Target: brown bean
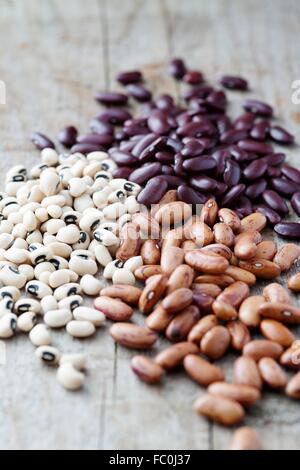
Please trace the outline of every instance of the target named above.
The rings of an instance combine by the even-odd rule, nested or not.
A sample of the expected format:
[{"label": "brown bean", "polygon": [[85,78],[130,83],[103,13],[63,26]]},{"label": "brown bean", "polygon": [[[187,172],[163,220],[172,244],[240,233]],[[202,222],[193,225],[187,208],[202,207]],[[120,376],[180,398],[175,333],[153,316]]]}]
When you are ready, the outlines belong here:
[{"label": "brown bean", "polygon": [[180,288],[170,294],[166,297],[163,299],[162,304],[163,308],[169,313],[173,313],[178,312],[189,306],[192,303],[193,299],[193,294],[191,290],[186,288]]},{"label": "brown bean", "polygon": [[281,284],[277,283],[272,283],[268,285],[263,289],[263,294],[265,298],[268,302],[277,303],[281,303],[290,304],[291,300],[288,292]]},{"label": "brown bean", "polygon": [[177,202],[172,202],[163,205],[159,208],[154,217],[157,222],[161,225],[165,226],[170,227],[174,224],[182,223],[190,218],[192,214],[192,209],[191,205],[189,205],[181,201],[175,201]]},{"label": "brown bean", "polygon": [[228,260],[229,261],[231,260],[233,255],[232,252],[229,247],[223,244],[219,243],[214,243],[216,244],[211,244],[206,246],[202,248],[202,251],[206,253],[214,253],[218,255],[222,256]]},{"label": "brown bean", "polygon": [[160,260],[161,256],[160,248],[156,240],[150,240],[150,239],[145,241],[141,248],[140,255],[141,255],[143,259],[143,263],[146,265],[155,265],[160,264]]},{"label": "brown bean", "polygon": [[242,356],[235,360],[234,367],[234,382],[239,384],[243,384],[255,387],[260,390],[262,387],[262,382],[258,367],[255,361],[251,357],[247,356]]},{"label": "brown bean", "polygon": [[189,266],[185,264],[184,264],[177,267],[170,276],[168,281],[167,290],[167,294],[169,294],[177,290],[178,289],[183,287],[188,288],[190,287],[193,281],[194,275],[194,270]]},{"label": "brown bean", "polygon": [[194,408],[197,413],[206,417],[211,420],[215,421],[226,426],[231,426],[239,423],[244,419],[245,413],[241,405],[233,400],[222,397],[206,394],[208,395],[203,396],[196,400],[194,404]]},{"label": "brown bean", "polygon": [[232,384],[224,382],[215,382],[208,387],[208,392],[213,395],[221,396],[238,402],[242,405],[246,406],[250,406],[256,403],[261,397],[259,390],[255,387],[243,384]]},{"label": "brown bean", "polygon": [[192,305],[187,307],[170,322],[166,330],[166,336],[170,341],[175,342],[184,341],[188,335],[193,326],[197,323],[200,317],[199,309],[196,306]]},{"label": "brown bean", "polygon": [[215,242],[218,243],[222,244],[229,247],[233,246],[235,241],[235,236],[230,226],[224,223],[218,223],[214,225],[213,230]]},{"label": "brown bean", "polygon": [[202,275],[198,276],[194,279],[194,283],[199,284],[214,284],[220,287],[220,288],[224,288],[228,286],[234,282],[234,279],[230,276],[225,274],[221,274],[219,275]]},{"label": "brown bean", "polygon": [[252,286],[256,284],[256,276],[248,271],[245,270],[237,266],[229,266],[226,271],[227,276],[228,275],[236,281],[240,281]]},{"label": "brown bean", "polygon": [[141,241],[139,228],[133,223],[130,222],[125,224],[122,228],[120,232],[120,245],[116,253],[116,258],[124,261],[130,259],[130,258],[138,255],[140,251]]},{"label": "brown bean", "polygon": [[146,319],[145,322],[148,328],[149,328],[155,331],[164,331],[172,320],[174,316],[174,315],[167,313],[163,308],[161,304],[160,303]]},{"label": "brown bean", "polygon": [[238,257],[237,259],[236,255],[232,254],[231,258],[230,259],[230,265],[234,266],[238,266],[238,261],[239,263]]},{"label": "brown bean", "polygon": [[222,292],[220,287],[214,284],[209,284],[211,283],[206,284],[204,283],[202,284],[192,284],[191,288],[193,292],[193,294],[205,294],[215,298]]},{"label": "brown bean", "polygon": [[149,278],[147,283],[143,290],[139,300],[139,308],[142,313],[147,313],[151,310],[161,297],[166,289],[168,278],[165,274],[159,274]]},{"label": "brown bean", "polygon": [[266,217],[262,214],[258,212],[256,212],[249,215],[241,220],[241,232],[251,232],[256,231],[260,232],[261,231],[266,227],[267,221]]},{"label": "brown bean", "polygon": [[270,387],[275,389],[279,389],[284,388],[287,384],[287,377],[285,373],[278,363],[272,358],[263,358],[259,361],[258,366],[259,370],[264,382]]},{"label": "brown bean", "polygon": [[281,355],[280,360],[280,364],[287,368],[299,370],[300,368],[300,341],[298,340],[297,340]]},{"label": "brown bean", "polygon": [[260,327],[261,333],[268,339],[274,341],[278,343],[285,348],[290,347],[295,340],[295,337],[291,331],[285,326],[281,323],[275,320],[270,319],[266,319],[261,322]]},{"label": "brown bean", "polygon": [[284,323],[291,324],[300,324],[300,309],[294,306],[289,304],[279,303],[273,303],[267,302],[262,304],[259,308],[258,312],[260,316],[277,320]]},{"label": "brown bean", "polygon": [[205,204],[203,205],[200,216],[200,220],[209,226],[213,226],[217,218],[218,212],[218,206],[215,200],[211,198],[211,199],[207,200]]},{"label": "brown bean", "polygon": [[231,336],[231,346],[236,350],[241,351],[245,345],[246,344],[251,340],[250,332],[245,324],[239,321],[232,321],[227,324],[227,327]]},{"label": "brown bean", "polygon": [[258,435],[252,428],[248,427],[242,427],[235,431],[232,441],[230,445],[229,450],[238,451],[249,451],[262,450],[262,446]]},{"label": "brown bean", "polygon": [[289,289],[290,289],[295,292],[300,292],[300,273],[298,273],[292,276],[288,279],[288,285]]},{"label": "brown bean", "polygon": [[243,349],[243,355],[252,357],[254,360],[258,361],[264,357],[270,357],[275,359],[279,358],[283,351],[283,349],[281,345],[273,341],[261,339],[253,340],[245,345]]},{"label": "brown bean", "polygon": [[133,357],[131,363],[131,367],[134,373],[142,380],[149,384],[154,384],[160,382],[164,374],[164,369],[153,361],[153,360],[145,356],[138,355]]},{"label": "brown bean", "polygon": [[183,365],[185,370],[190,377],[196,382],[205,387],[206,387],[215,382],[224,380],[224,374],[221,368],[217,366],[210,363],[199,356],[194,354],[189,354],[184,358]]},{"label": "brown bean", "polygon": [[158,204],[154,204],[151,206],[151,210],[150,212],[152,217],[154,217],[156,213],[159,209],[161,207],[165,204],[169,204],[169,203],[177,201],[177,190],[168,190],[159,202]]},{"label": "brown bean", "polygon": [[167,370],[172,369],[176,367],[181,364],[185,356],[189,354],[196,354],[199,349],[194,343],[190,342],[181,342],[173,345],[160,352],[155,358],[155,362],[165,369]]},{"label": "brown bean", "polygon": [[123,323],[115,323],[110,329],[110,333],[114,340],[118,343],[129,348],[138,349],[147,349],[153,346],[157,339],[157,335],[149,329],[132,323]]},{"label": "brown bean", "polygon": [[232,284],[224,289],[224,291],[218,296],[216,300],[220,302],[226,303],[234,307],[234,308],[238,308],[244,300],[244,299],[248,297],[250,292],[249,288],[247,284],[241,281],[237,281]]},{"label": "brown bean", "polygon": [[184,253],[194,250],[198,248],[197,244],[191,240],[184,240],[181,245],[182,250],[183,248]]},{"label": "brown bean", "polygon": [[167,249],[175,247],[180,247],[181,244],[183,239],[182,234],[177,230],[174,229],[169,231],[164,235],[162,245],[161,251],[167,250]]},{"label": "brown bean", "polygon": [[135,276],[138,280],[145,281],[154,275],[162,274],[162,269],[160,265],[145,265],[136,269],[134,273]]},{"label": "brown bean", "polygon": [[212,359],[216,359],[220,358],[224,355],[228,348],[230,344],[231,338],[229,333],[227,329],[223,326],[217,326],[214,327],[204,334],[203,338],[202,338],[200,346],[201,352]]},{"label": "brown bean", "polygon": [[265,301],[263,296],[258,295],[256,296],[251,296],[244,300],[240,307],[239,312],[239,320],[246,325],[251,328],[252,327],[254,328],[258,326],[261,320],[259,312],[258,312],[260,307]]},{"label": "brown bean", "polygon": [[204,335],[211,329],[219,324],[218,319],[214,316],[216,315],[207,315],[199,320],[191,330],[189,333],[188,337],[188,341],[194,342],[195,343],[199,343]]},{"label": "brown bean", "polygon": [[160,227],[158,223],[151,215],[147,213],[139,212],[140,213],[133,214],[132,217],[132,222],[138,227],[139,227],[141,234],[142,237],[146,239],[159,239],[160,233]]},{"label": "brown bean", "polygon": [[288,271],[299,257],[300,255],[300,247],[292,243],[288,243],[279,248],[273,260],[280,268],[282,273]]},{"label": "brown bean", "polygon": [[255,260],[240,261],[238,266],[254,274],[256,277],[264,279],[271,279],[275,278],[280,275],[281,271],[279,266],[275,263],[267,260],[261,259],[253,259]]},{"label": "brown bean", "polygon": [[273,241],[269,240],[264,240],[257,245],[256,258],[262,259],[266,259],[272,261],[277,251],[277,247],[275,243]]},{"label": "brown bean", "polygon": [[200,249],[201,250],[195,250],[191,252],[186,253],[185,258],[186,263],[197,270],[209,274],[223,274],[229,266],[229,263],[227,259],[221,256],[217,255],[213,253],[208,253],[204,252]]},{"label": "brown bean", "polygon": [[235,320],[238,316],[238,313],[236,309],[231,305],[225,302],[221,301],[215,300],[212,306],[212,309],[218,319],[225,321]]},{"label": "brown bean", "polygon": [[184,252],[181,248],[177,247],[170,247],[168,248],[163,248],[161,256],[161,267],[163,272],[168,275],[171,275],[177,267],[183,264],[185,256]]},{"label": "brown bean", "polygon": [[258,231],[254,232],[244,232],[237,236],[235,240],[234,254],[241,260],[250,260],[256,256],[258,242],[259,244],[263,239]]},{"label": "brown bean", "polygon": [[212,313],[212,306],[214,302],[215,299],[209,295],[207,294],[202,293],[198,294],[193,294],[193,303],[200,309],[201,315],[207,315]]},{"label": "brown bean", "polygon": [[100,291],[100,295],[103,296],[119,299],[126,303],[133,305],[137,305],[142,291],[138,288],[130,285],[118,284],[114,284],[104,288]]},{"label": "brown bean", "polygon": [[208,225],[203,222],[201,222],[197,221],[192,223],[188,230],[189,239],[190,237],[198,246],[203,247],[213,243],[214,239],[214,237],[213,233],[211,229]]},{"label": "brown bean", "polygon": [[94,300],[94,307],[104,313],[105,316],[113,321],[122,322],[128,321],[133,314],[133,309],[125,303],[118,299],[112,298],[105,296],[100,296]]},{"label": "brown bean", "polygon": [[232,210],[227,208],[223,208],[219,210],[218,215],[220,221],[230,226],[234,233],[239,233],[240,231],[241,226],[241,222],[237,214]]},{"label": "brown bean", "polygon": [[300,373],[295,374],[288,383],[286,389],[286,394],[291,398],[296,399],[300,399]]}]

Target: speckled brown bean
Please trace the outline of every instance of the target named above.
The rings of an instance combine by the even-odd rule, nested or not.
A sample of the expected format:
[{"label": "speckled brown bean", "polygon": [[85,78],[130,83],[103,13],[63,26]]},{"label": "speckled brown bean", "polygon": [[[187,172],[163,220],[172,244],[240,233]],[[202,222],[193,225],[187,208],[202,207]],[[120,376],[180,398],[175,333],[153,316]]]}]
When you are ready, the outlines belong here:
[{"label": "speckled brown bean", "polygon": [[232,426],[242,421],[245,415],[245,413],[241,405],[233,400],[218,396],[208,395],[203,396],[196,400],[194,404],[194,408],[197,413],[209,419],[217,422],[226,426]]},{"label": "speckled brown bean", "polygon": [[141,255],[143,259],[143,263],[146,265],[155,265],[160,263],[161,254],[159,245],[158,244],[156,240],[152,240],[150,239],[145,241],[141,248],[140,255]]},{"label": "speckled brown bean", "polygon": [[233,254],[230,248],[227,246],[221,243],[214,243],[216,244],[211,244],[204,247],[201,250],[206,253],[212,253],[216,254],[225,258],[229,261],[231,261]]},{"label": "speckled brown bean", "polygon": [[162,274],[162,269],[160,265],[145,265],[140,267],[135,270],[134,274],[137,279],[141,281],[145,281],[151,277],[155,275]]},{"label": "speckled brown bean", "polygon": [[241,281],[237,281],[232,284],[226,288],[224,290],[217,298],[217,301],[226,303],[234,307],[234,308],[238,308],[245,299],[249,296],[250,290],[247,284]]},{"label": "speckled brown bean", "polygon": [[177,230],[173,229],[173,230],[168,231],[165,235],[163,239],[162,246],[161,250],[163,251],[170,248],[175,247],[180,247],[180,246],[182,242],[182,236],[180,236],[180,234]]},{"label": "speckled brown bean", "polygon": [[272,319],[277,320],[284,323],[291,324],[300,324],[300,309],[296,307],[289,304],[268,302],[262,304],[259,308],[258,312],[260,316]]},{"label": "speckled brown bean", "polygon": [[195,250],[191,252],[186,253],[185,258],[186,263],[195,269],[204,273],[211,274],[223,274],[229,266],[229,263],[227,259],[221,256],[217,255],[213,253],[208,253],[204,252],[200,249],[201,250]]},{"label": "speckled brown bean", "polygon": [[209,199],[204,205],[201,211],[200,217],[201,221],[208,225],[209,226],[213,226],[216,221],[218,213],[218,206],[215,200],[213,199]]},{"label": "speckled brown bean", "polygon": [[258,362],[258,367],[262,378],[265,383],[270,387],[276,389],[280,389],[284,388],[287,384],[287,377],[285,373],[278,363],[274,359],[270,358],[263,358]]},{"label": "speckled brown bean", "polygon": [[162,270],[165,274],[170,275],[174,272],[177,267],[183,264],[185,255],[184,256],[184,252],[181,248],[177,247],[171,247],[167,248],[163,248],[162,250],[161,259],[161,266]]},{"label": "speckled brown bean", "polygon": [[210,363],[204,359],[197,355],[193,354],[188,354],[184,359],[183,364],[184,368],[187,373],[194,381],[203,386],[206,387],[215,382],[224,380],[224,374],[221,368],[217,366]]},{"label": "speckled brown bean", "polygon": [[178,312],[189,306],[192,303],[193,299],[193,294],[191,290],[186,288],[180,288],[170,294],[166,297],[163,299],[162,304],[163,308],[169,313],[173,313]]},{"label": "speckled brown bean", "polygon": [[280,364],[288,368],[298,370],[300,369],[300,341],[296,340],[282,355],[280,358]]},{"label": "speckled brown bean", "polygon": [[225,398],[231,399],[238,402],[242,405],[246,406],[250,406],[254,404],[259,400],[261,396],[259,390],[255,387],[243,384],[231,384],[224,382],[215,382],[208,387],[208,392],[213,395],[222,396]]},{"label": "speckled brown bean", "polygon": [[254,340],[246,344],[243,350],[243,355],[252,357],[255,361],[259,361],[262,357],[270,357],[275,359],[279,358],[283,351],[283,349],[281,345],[273,341],[261,339],[257,340]]},{"label": "speckled brown bean", "polygon": [[258,367],[255,361],[251,357],[245,356],[240,356],[234,363],[234,368],[233,372],[234,376],[234,383],[244,384],[261,389],[262,387],[262,382]]},{"label": "speckled brown bean", "polygon": [[158,204],[152,205],[151,210],[150,212],[152,217],[154,217],[158,210],[165,204],[168,204],[177,201],[177,190],[168,190],[159,202]]},{"label": "speckled brown bean", "polygon": [[253,232],[244,232],[236,237],[234,250],[234,254],[241,260],[248,260],[253,258],[256,256],[257,248],[257,244],[261,242],[262,240],[260,233],[257,231]]},{"label": "speckled brown bean", "polygon": [[149,278],[147,283],[140,297],[139,302],[139,307],[140,311],[144,313],[148,313],[154,306],[162,296],[167,286],[168,278],[166,275],[160,274],[161,275],[156,275]]},{"label": "speckled brown bean", "polygon": [[227,303],[221,301],[215,300],[212,306],[212,309],[217,318],[224,321],[229,321],[234,320],[238,318],[238,313],[236,309],[231,305]]},{"label": "speckled brown bean", "polygon": [[167,313],[163,308],[161,304],[160,303],[146,319],[145,322],[148,328],[149,328],[155,331],[164,331],[170,323],[174,317],[174,315],[170,314]]},{"label": "speckled brown bean", "polygon": [[190,218],[192,214],[192,206],[185,203],[181,201],[177,201],[175,202],[171,202],[167,204],[162,205],[158,210],[155,215],[155,220],[161,225],[165,226],[170,227],[174,224],[182,223]]},{"label": "speckled brown bean", "polygon": [[192,284],[191,288],[194,294],[205,294],[214,298],[221,294],[222,291],[220,287],[214,284],[208,284],[202,283],[204,284]]},{"label": "speckled brown bean", "polygon": [[181,342],[173,345],[169,347],[162,351],[156,356],[155,361],[157,363],[162,367],[167,370],[172,369],[176,367],[181,364],[184,358],[189,354],[194,354],[198,353],[199,349],[194,343],[190,342]]},{"label": "speckled brown bean", "polygon": [[238,351],[244,350],[243,349],[243,347],[251,340],[251,336],[249,331],[246,325],[239,321],[232,321],[227,324],[227,327],[231,336],[231,344],[232,348]]},{"label": "speckled brown bean", "polygon": [[228,348],[230,344],[231,338],[229,333],[227,329],[223,326],[218,325],[209,330],[203,337],[201,341],[200,348],[203,353],[212,359],[216,359],[220,358],[224,355]]},{"label": "speckled brown bean", "polygon": [[133,257],[138,255],[140,251],[141,241],[139,229],[135,224],[131,223],[126,223],[122,228],[120,234],[120,245],[116,253],[116,258],[125,261]]},{"label": "speckled brown bean", "polygon": [[239,319],[246,325],[251,328],[254,328],[258,326],[261,320],[260,314],[258,312],[261,305],[265,302],[265,298],[262,296],[256,295],[258,296],[251,296],[244,300],[240,307],[239,312]]},{"label": "speckled brown bean", "polygon": [[114,321],[120,322],[121,321],[128,321],[133,314],[133,309],[122,301],[105,296],[102,296],[95,299],[94,303],[94,307],[104,313],[106,317]]},{"label": "speckled brown bean", "polygon": [[166,330],[166,336],[171,342],[175,342],[184,341],[192,328],[197,322],[200,317],[199,309],[196,306],[192,305],[183,310],[180,314],[176,315],[174,319],[170,322]]},{"label": "speckled brown bean", "polygon": [[182,287],[189,288],[191,285],[193,281],[194,275],[194,270],[189,266],[185,264],[178,266],[170,276],[168,281],[167,290],[167,295]]},{"label": "speckled brown bean", "polygon": [[295,340],[294,334],[285,326],[280,322],[270,319],[264,319],[260,324],[260,328],[261,332],[265,338],[274,341],[278,343],[285,348],[290,347]]},{"label": "speckled brown bean", "polygon": [[227,208],[223,208],[219,210],[218,215],[220,222],[222,222],[230,226],[233,232],[235,233],[239,233],[241,228],[241,222],[237,214],[232,210]]},{"label": "speckled brown bean", "polygon": [[253,259],[255,260],[240,261],[238,266],[250,272],[259,278],[266,279],[273,279],[279,276],[281,272],[280,267],[276,263],[263,259]]},{"label": "speckled brown bean", "polygon": [[248,427],[241,427],[235,432],[229,448],[229,450],[240,451],[245,451],[249,450],[253,451],[258,450],[262,450],[262,446],[258,435],[252,428]]},{"label": "speckled brown bean", "polygon": [[181,247],[184,251],[184,253],[191,251],[198,248],[196,244],[196,243],[191,240],[185,240],[181,243]]},{"label": "speckled brown bean", "polygon": [[161,381],[164,374],[164,369],[153,361],[153,360],[145,356],[137,355],[132,358],[131,364],[131,368],[133,371],[140,379],[149,384],[155,384]]},{"label": "speckled brown bean", "polygon": [[297,373],[297,374],[293,376],[287,385],[286,390],[286,394],[291,398],[296,399],[300,399],[300,373]]},{"label": "speckled brown bean", "polygon": [[100,291],[100,295],[103,296],[119,299],[128,304],[133,305],[137,305],[142,292],[139,288],[129,285],[119,284],[121,285],[115,284],[104,288]]},{"label": "speckled brown bean", "polygon": [[114,340],[118,343],[129,348],[138,349],[146,349],[151,348],[157,339],[157,335],[149,329],[132,323],[123,323],[115,323],[110,329],[110,333]]},{"label": "speckled brown bean", "polygon": [[290,289],[295,292],[300,292],[300,273],[298,273],[292,276],[288,279],[288,285],[289,289]]},{"label": "speckled brown bean", "polygon": [[230,247],[234,245],[235,240],[235,236],[230,226],[224,223],[216,223],[213,228],[214,238],[216,243],[224,244],[226,246]]},{"label": "speckled brown bean", "polygon": [[133,214],[132,218],[132,222],[138,227],[139,227],[142,237],[146,238],[147,239],[149,238],[154,239],[158,239],[160,235],[160,226],[150,214],[140,212],[140,213]]},{"label": "speckled brown bean", "polygon": [[214,327],[218,325],[218,320],[215,315],[207,315],[199,320],[194,326],[189,333],[188,337],[188,341],[194,342],[199,344],[204,335],[210,330]]},{"label": "speckled brown bean", "polygon": [[198,276],[194,279],[194,283],[199,284],[214,284],[220,287],[220,288],[224,288],[228,286],[234,282],[234,280],[231,276],[224,274],[220,274],[222,275],[202,275]]},{"label": "speckled brown bean", "polygon": [[277,251],[277,247],[275,243],[273,241],[269,240],[264,240],[257,245],[256,258],[262,259],[266,259],[272,261]]},{"label": "speckled brown bean", "polygon": [[288,292],[281,284],[277,283],[272,283],[268,285],[263,289],[263,294],[266,300],[266,301],[274,303],[280,303],[289,304],[291,303],[291,299]]},{"label": "speckled brown bean", "polygon": [[229,266],[226,271],[226,274],[232,278],[236,281],[241,281],[245,283],[250,286],[252,286],[256,284],[256,276],[248,271],[245,270],[237,266]]},{"label": "speckled brown bean", "polygon": [[199,221],[194,221],[190,226],[188,230],[186,230],[188,233],[189,238],[191,238],[199,247],[203,247],[213,243],[214,239],[213,233],[211,229],[208,225],[204,223]]},{"label": "speckled brown bean", "polygon": [[300,255],[300,247],[292,243],[289,243],[279,248],[273,260],[280,268],[282,273],[288,271],[299,257]]},{"label": "speckled brown bean", "polygon": [[252,214],[251,214],[241,220],[241,227],[240,231],[242,232],[246,232],[261,231],[266,227],[267,221],[266,217],[262,214],[257,212]]}]

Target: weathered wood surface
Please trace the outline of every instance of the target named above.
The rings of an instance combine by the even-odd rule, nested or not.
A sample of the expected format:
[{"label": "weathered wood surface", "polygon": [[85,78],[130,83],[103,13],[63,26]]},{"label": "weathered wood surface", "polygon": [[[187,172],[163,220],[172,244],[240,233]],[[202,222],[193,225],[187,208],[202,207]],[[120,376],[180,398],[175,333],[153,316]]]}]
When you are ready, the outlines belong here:
[{"label": "weathered wood surface", "polygon": [[[47,0],[41,2],[37,0],[2,0],[0,4],[0,34],[1,44],[0,79],[5,81],[7,88],[7,105],[0,107],[1,124],[0,135],[0,171],[2,175],[11,164],[25,162],[28,167],[38,160],[38,153],[32,149],[28,136],[32,130],[46,131],[53,137],[63,125],[71,123],[85,131],[88,119],[99,109],[91,97],[92,90],[113,87],[113,77],[118,70],[141,67],[153,90],[179,92],[178,88],[165,74],[166,63],[173,54],[185,56],[190,66],[202,69],[212,82],[223,72],[236,72],[249,77],[254,95],[265,99],[276,105],[278,121],[286,124],[299,137],[300,107],[291,103],[292,82],[299,78],[299,28],[300,6],[298,0],[245,0],[241,2],[193,0],[181,2],[173,0]],[[138,381],[128,368],[132,352],[114,346],[105,329],[93,339],[79,342],[60,332],[54,335],[56,345],[64,351],[86,351],[90,356],[88,377],[84,390],[74,394],[65,392],[54,379],[54,371],[37,363],[30,343],[23,336],[7,343],[7,364],[0,367],[0,449],[225,449],[230,439],[231,431],[209,424],[194,414],[191,408],[193,400],[203,391],[180,373],[170,374],[162,387],[149,387]],[[299,449],[300,420],[298,404],[275,394],[266,394],[261,404],[251,410],[246,421],[260,431],[265,447],[269,449]],[[232,112],[237,113],[241,96],[231,92]],[[290,151],[290,160],[299,165],[299,148]],[[232,359],[227,358],[224,364],[230,379]]]}]

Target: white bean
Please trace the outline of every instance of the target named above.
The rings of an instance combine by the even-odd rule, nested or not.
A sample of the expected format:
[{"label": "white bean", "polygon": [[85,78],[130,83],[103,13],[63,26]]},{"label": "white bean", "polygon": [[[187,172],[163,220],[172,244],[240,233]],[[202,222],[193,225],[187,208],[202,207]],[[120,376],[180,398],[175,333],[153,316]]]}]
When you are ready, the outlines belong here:
[{"label": "white bean", "polygon": [[4,339],[9,338],[13,336],[16,330],[17,326],[17,317],[15,314],[11,313],[7,313],[2,317],[0,319],[0,338]]},{"label": "white bean", "polygon": [[50,287],[55,288],[70,282],[71,278],[70,271],[66,269],[62,269],[52,272],[49,277],[49,283]]},{"label": "white bean", "polygon": [[48,311],[55,310],[58,308],[58,303],[56,299],[53,295],[48,295],[41,299],[41,305],[42,311],[44,314],[48,312]]},{"label": "white bean", "polygon": [[104,267],[108,265],[109,263],[113,261],[109,251],[106,246],[98,244],[95,247],[95,255],[98,262],[100,264]]},{"label": "white bean", "polygon": [[81,388],[84,382],[85,377],[83,373],[78,371],[72,364],[71,362],[66,362],[59,366],[57,373],[57,380],[62,386],[68,390],[77,390]]},{"label": "white bean", "polygon": [[56,237],[59,242],[61,242],[69,244],[72,244],[77,243],[80,237],[80,232],[77,226],[73,224],[71,224],[64,227],[60,228],[57,233]]},{"label": "white bean", "polygon": [[42,162],[49,166],[56,166],[59,160],[58,155],[55,149],[49,148],[44,148],[41,152],[41,158]]},{"label": "white bean", "polygon": [[29,209],[23,216],[22,222],[28,231],[32,231],[36,229],[37,227],[37,219],[33,211],[29,211]]},{"label": "white bean", "polygon": [[69,268],[79,275],[80,276],[82,276],[86,274],[90,274],[92,275],[97,273],[98,267],[97,269],[97,264],[93,259],[87,258],[87,259],[81,256],[72,256],[69,262]]},{"label": "white bean", "polygon": [[53,169],[49,168],[47,168],[41,173],[40,178],[40,188],[43,193],[47,196],[51,196],[56,194],[58,190],[60,182],[60,179],[57,173]]},{"label": "white bean", "polygon": [[113,284],[117,284],[134,285],[135,283],[135,277],[131,271],[127,269],[123,268],[119,268],[121,269],[117,269],[113,274],[112,278]]},{"label": "white bean", "polygon": [[111,246],[116,244],[119,242],[118,237],[111,232],[111,231],[98,228],[93,234],[94,239],[105,246]]},{"label": "white bean", "polygon": [[67,323],[71,321],[73,317],[71,312],[67,309],[59,309],[55,310],[51,310],[46,312],[44,316],[44,321],[49,327],[54,328],[60,328],[67,325]]},{"label": "white bean", "polygon": [[37,358],[46,363],[51,365],[55,365],[59,363],[60,355],[59,350],[56,348],[51,346],[45,345],[47,346],[41,346],[36,349],[35,354]]},{"label": "white bean", "polygon": [[10,298],[15,302],[21,297],[21,293],[19,289],[14,286],[8,286],[4,287],[1,287],[0,290],[0,299],[3,298],[9,297]]},{"label": "white bean", "polygon": [[82,290],[81,286],[77,283],[68,283],[55,289],[54,295],[57,300],[59,301],[68,296],[80,294]]},{"label": "white bean", "polygon": [[26,298],[21,298],[15,303],[14,308],[14,309],[17,314],[21,314],[30,311],[36,313],[40,313],[42,308],[41,303],[34,299]]},{"label": "white bean", "polygon": [[94,324],[89,321],[79,320],[72,320],[67,324],[66,329],[67,333],[72,336],[75,337],[80,338],[84,338],[93,335],[95,332],[95,328]]},{"label": "white bean", "polygon": [[35,313],[31,311],[27,311],[19,316],[17,319],[17,326],[18,330],[22,332],[27,333],[32,330],[32,329],[36,324],[37,321],[37,317]]},{"label": "white bean", "polygon": [[46,296],[52,294],[52,290],[48,285],[43,282],[36,280],[32,280],[27,283],[25,288],[27,293],[31,294],[32,295],[37,298],[41,299]]},{"label": "white bean", "polygon": [[105,322],[105,315],[101,312],[98,310],[92,308],[81,306],[76,308],[73,311],[73,315],[76,321],[77,320],[88,321],[92,323],[94,326],[98,327],[102,326]]},{"label": "white bean", "polygon": [[131,258],[130,258],[125,262],[124,267],[124,268],[129,270],[134,273],[134,271],[143,265],[143,260],[141,256],[135,256]]},{"label": "white bean", "polygon": [[89,274],[84,274],[80,281],[80,285],[82,288],[83,293],[87,295],[94,296],[98,295],[103,286],[102,282],[100,280]]},{"label": "white bean", "polygon": [[39,324],[35,326],[31,330],[29,334],[30,341],[36,346],[50,345],[51,343],[51,336],[49,330],[46,325],[42,324]]},{"label": "white bean", "polygon": [[106,218],[110,220],[115,220],[122,216],[122,215],[126,213],[126,205],[120,202],[116,202],[116,203],[111,204],[103,208],[103,213]]},{"label": "white bean", "polygon": [[22,274],[16,268],[7,265],[2,268],[0,272],[0,279],[3,283],[4,285],[9,286],[13,286],[19,289],[23,288],[26,284],[27,280],[26,276]]},{"label": "white bean", "polygon": [[81,370],[86,368],[86,355],[82,353],[73,353],[69,354],[65,354],[61,356],[59,363],[61,365],[67,363],[71,363],[75,369]]},{"label": "white bean", "polygon": [[65,298],[64,298],[58,302],[58,306],[60,309],[63,308],[72,311],[83,303],[83,298],[79,295],[72,295]]}]

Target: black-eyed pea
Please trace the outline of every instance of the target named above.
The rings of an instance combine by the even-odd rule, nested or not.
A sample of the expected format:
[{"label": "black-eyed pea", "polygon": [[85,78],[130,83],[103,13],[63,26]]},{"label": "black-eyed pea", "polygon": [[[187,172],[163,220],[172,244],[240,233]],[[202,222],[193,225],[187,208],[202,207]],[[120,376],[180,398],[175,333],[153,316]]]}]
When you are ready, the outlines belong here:
[{"label": "black-eyed pea", "polygon": [[38,324],[32,328],[29,334],[29,338],[32,343],[36,346],[50,345],[51,343],[51,336],[49,331],[46,325],[42,324]]},{"label": "black-eyed pea", "polygon": [[61,309],[67,309],[71,311],[80,306],[83,302],[83,298],[79,295],[71,295],[67,297],[62,299],[58,302],[58,308]]},{"label": "black-eyed pea", "polygon": [[36,313],[40,313],[42,308],[40,302],[34,299],[28,298],[22,298],[18,300],[17,300],[14,306],[14,311],[19,315],[26,312],[30,311]]},{"label": "black-eyed pea", "polygon": [[0,288],[0,299],[8,297],[12,299],[15,303],[21,296],[21,293],[19,289],[17,287],[13,286],[6,286]]},{"label": "black-eyed pea", "polygon": [[31,311],[25,311],[27,312],[21,314],[17,319],[17,327],[18,331],[20,331],[24,333],[26,333],[30,332],[37,322],[37,317],[35,313]]},{"label": "black-eyed pea", "polygon": [[73,366],[71,362],[66,362],[59,366],[57,373],[57,379],[60,384],[65,388],[72,391],[80,389],[83,385],[85,377],[83,373],[79,371]]},{"label": "black-eyed pea", "polygon": [[104,323],[106,318],[104,314],[100,311],[92,308],[81,306],[79,306],[73,310],[73,315],[75,320],[82,320],[91,322],[94,326],[99,327],[103,326]]},{"label": "black-eyed pea", "polygon": [[81,294],[82,290],[81,286],[77,283],[69,283],[55,289],[54,293],[54,297],[59,301],[63,299],[68,296]]},{"label": "black-eyed pea", "polygon": [[15,334],[17,327],[17,317],[15,314],[11,313],[6,313],[5,315],[0,318],[0,338],[2,339],[6,339],[11,337]]},{"label": "black-eyed pea", "polygon": [[21,274],[17,268],[13,266],[9,265],[4,265],[0,271],[0,279],[4,285],[9,286],[13,286],[19,289],[23,288],[25,285],[27,281],[27,279],[25,275]]},{"label": "black-eyed pea", "polygon": [[60,354],[58,349],[52,346],[40,346],[36,349],[35,353],[36,357],[47,364],[51,365],[55,365],[58,364],[60,358]]}]

